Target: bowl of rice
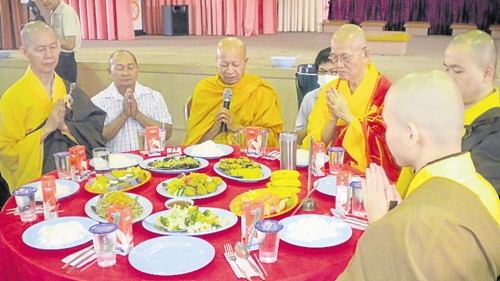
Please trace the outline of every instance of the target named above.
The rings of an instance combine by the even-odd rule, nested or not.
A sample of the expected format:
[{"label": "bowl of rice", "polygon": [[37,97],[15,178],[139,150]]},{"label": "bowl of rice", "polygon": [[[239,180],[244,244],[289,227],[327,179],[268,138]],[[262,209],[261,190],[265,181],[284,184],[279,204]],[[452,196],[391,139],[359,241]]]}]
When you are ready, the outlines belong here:
[{"label": "bowl of rice", "polygon": [[217,144],[210,140],[209,140],[199,144],[191,146],[184,149],[184,154],[193,157],[197,157],[207,159],[215,159],[223,157],[230,154],[235,150],[230,146],[222,144]]}]

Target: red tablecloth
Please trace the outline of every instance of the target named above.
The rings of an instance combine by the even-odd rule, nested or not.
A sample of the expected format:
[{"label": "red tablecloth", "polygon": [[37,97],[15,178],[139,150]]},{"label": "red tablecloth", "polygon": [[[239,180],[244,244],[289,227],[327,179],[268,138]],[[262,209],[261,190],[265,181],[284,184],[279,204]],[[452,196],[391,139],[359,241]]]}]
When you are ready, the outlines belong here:
[{"label": "red tablecloth", "polygon": [[[5,209],[16,207],[14,199],[10,198],[0,215],[0,280],[159,280],[238,280],[223,257],[223,244],[228,243],[234,244],[240,237],[240,222],[230,229],[221,232],[197,237],[207,241],[213,245],[216,251],[215,258],[206,267],[191,273],[169,277],[149,275],[138,271],[129,264],[127,256],[117,255],[117,264],[109,268],[101,268],[95,264],[82,272],[78,269],[68,274],[61,268],[63,264],[60,260],[66,256],[90,245],[92,242],[70,249],[60,250],[41,250],[32,248],[24,244],[21,238],[24,231],[33,224],[43,220],[43,215],[38,215],[38,219],[32,223],[22,223],[18,216],[6,214]],[[271,264],[262,264],[268,273],[267,280],[333,280],[344,270],[353,254],[358,240],[362,232],[357,230],[353,230],[353,236],[346,242],[337,246],[320,249],[312,249],[295,246],[281,241],[279,247],[278,261]],[[229,203],[236,196],[251,189],[264,188],[267,181],[249,184],[225,179],[228,186],[225,192],[214,197],[195,201],[200,206],[229,209]],[[153,173],[152,179],[144,185],[128,192],[139,194],[149,199],[153,205],[153,213],[165,210],[164,203],[167,199],[156,192],[156,186],[164,180],[176,176]],[[80,190],[74,195],[60,201],[60,209],[65,210],[59,216],[86,216],[84,209],[86,202],[95,196],[83,189],[85,182],[82,182]],[[334,206],[334,198],[315,191],[312,196],[317,202],[318,209],[312,213],[327,214],[330,208]],[[133,227],[135,246],[146,240],[161,236],[145,230],[140,223],[136,223]],[[299,168],[303,185],[299,198],[304,198],[306,194],[307,169]],[[273,170],[279,169],[279,161],[259,159],[257,161],[269,167]],[[208,167],[198,171],[212,175],[216,175],[212,167],[218,160],[212,160]],[[279,220],[290,215],[290,212],[275,218]],[[236,152],[230,157],[238,157],[240,152]],[[300,209],[297,214],[306,213]],[[253,280],[261,280],[254,276]]]}]

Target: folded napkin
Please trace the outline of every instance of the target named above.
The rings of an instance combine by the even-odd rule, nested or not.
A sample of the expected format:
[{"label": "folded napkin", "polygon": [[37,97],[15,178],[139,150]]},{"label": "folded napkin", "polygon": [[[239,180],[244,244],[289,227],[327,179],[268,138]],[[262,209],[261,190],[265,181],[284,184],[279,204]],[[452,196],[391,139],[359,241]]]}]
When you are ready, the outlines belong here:
[{"label": "folded napkin", "polygon": [[236,257],[236,261],[232,261],[228,259],[226,252],[224,255],[227,261],[231,267],[233,271],[238,278],[246,278],[245,276],[238,267],[235,262],[237,262],[240,267],[246,272],[249,277],[253,277],[254,276],[258,277],[258,273],[253,269],[249,263],[250,262],[252,262],[258,269],[259,267],[258,266],[251,256],[249,256],[248,261],[242,258],[240,258],[235,255]]},{"label": "folded napkin", "polygon": [[[89,251],[84,255],[75,260],[72,259],[74,259],[82,253],[90,249],[93,245],[90,246],[85,248],[79,251],[69,255],[61,260],[65,264],[71,261],[70,266],[72,266],[78,264],[77,269],[92,261],[96,259],[96,254],[94,250],[90,251]],[[80,264],[77,263],[82,262],[80,261],[85,261]]]},{"label": "folded napkin", "polygon": [[360,218],[349,215],[339,215],[339,211],[336,210],[332,208],[331,211],[334,217],[339,219],[343,221],[348,224],[351,228],[360,230],[364,231],[369,225],[369,222],[365,219]]}]

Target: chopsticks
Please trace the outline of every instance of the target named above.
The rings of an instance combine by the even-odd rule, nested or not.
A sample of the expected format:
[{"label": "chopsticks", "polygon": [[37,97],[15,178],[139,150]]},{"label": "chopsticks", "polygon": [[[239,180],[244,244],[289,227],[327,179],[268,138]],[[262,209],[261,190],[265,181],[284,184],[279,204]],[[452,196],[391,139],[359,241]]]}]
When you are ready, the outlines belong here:
[{"label": "chopsticks", "polygon": [[[65,264],[61,267],[63,269],[70,265],[70,264],[74,262],[80,258],[83,257],[90,252],[94,250],[94,246],[92,245],[85,250],[70,261]],[[75,267],[77,266],[72,266]],[[84,258],[83,260],[85,260]]]},{"label": "chopsticks", "polygon": [[264,268],[262,264],[258,258],[256,254],[253,255],[253,256],[256,261],[259,265],[262,270],[267,277],[268,275],[268,274]]}]

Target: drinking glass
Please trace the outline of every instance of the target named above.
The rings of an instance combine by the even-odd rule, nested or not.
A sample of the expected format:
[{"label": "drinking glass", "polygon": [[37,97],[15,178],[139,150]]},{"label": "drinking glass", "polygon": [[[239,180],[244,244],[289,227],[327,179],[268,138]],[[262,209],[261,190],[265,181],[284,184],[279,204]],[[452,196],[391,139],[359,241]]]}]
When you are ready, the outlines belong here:
[{"label": "drinking glass", "polygon": [[60,152],[53,154],[55,160],[57,172],[58,172],[58,178],[64,180],[71,180],[71,173],[69,157],[69,152],[65,151],[67,152]]},{"label": "drinking glass", "polygon": [[37,188],[29,186],[25,186],[17,189],[13,191],[13,193],[18,209],[21,221],[24,222],[31,222],[36,220],[37,216],[36,212],[35,199],[35,193],[37,190]]},{"label": "drinking glass", "polygon": [[110,152],[108,148],[104,147],[99,147],[101,148],[94,148],[92,151],[94,163],[94,168],[97,174],[101,174],[106,171],[110,170],[110,164],[109,160],[110,156]]},{"label": "drinking glass", "polygon": [[93,236],[93,242],[96,253],[97,261],[98,265],[102,267],[108,267],[114,265],[116,262],[116,231],[118,227],[115,223],[101,223],[91,226],[89,229]]},{"label": "drinking glass", "polygon": [[279,232],[282,230],[283,226],[279,221],[275,220],[262,220],[255,223],[255,227],[257,231],[258,236],[259,248],[259,261],[266,263],[273,263],[277,261],[278,254],[279,238]]}]

